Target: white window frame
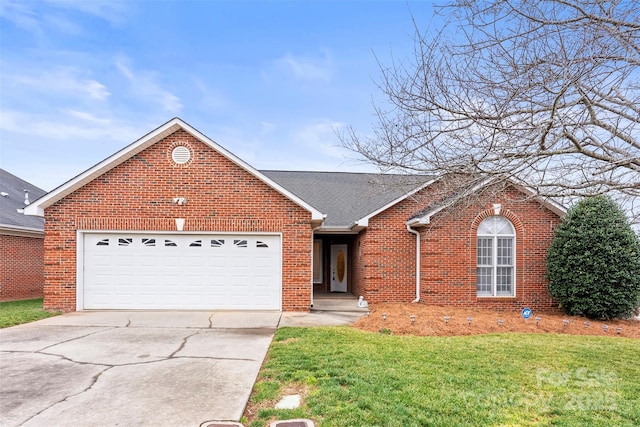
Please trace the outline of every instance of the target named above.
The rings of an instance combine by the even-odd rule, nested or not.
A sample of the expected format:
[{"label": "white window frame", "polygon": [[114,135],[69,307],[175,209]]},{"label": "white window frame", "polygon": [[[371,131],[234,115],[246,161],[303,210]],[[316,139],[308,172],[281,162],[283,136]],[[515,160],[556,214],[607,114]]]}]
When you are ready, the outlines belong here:
[{"label": "white window frame", "polygon": [[[515,232],[515,228],[510,220],[502,216],[492,216],[485,219],[479,224],[476,239],[476,295],[480,298],[513,298],[516,294],[516,257],[517,245]],[[511,243],[510,265],[505,264],[499,265],[498,262],[499,255],[498,250],[498,239],[509,239]],[[511,272],[510,276],[511,292],[507,293],[502,292],[498,292],[498,286],[503,284],[498,284],[498,272],[500,268],[510,268]],[[479,245],[482,240],[491,242],[491,264],[480,264],[479,262],[482,257],[479,253]],[[491,288],[490,293],[479,291],[481,273],[480,268],[485,269],[491,268]],[[491,232],[485,232],[481,230],[489,228]],[[508,225],[508,232],[505,232],[504,226]]]}]

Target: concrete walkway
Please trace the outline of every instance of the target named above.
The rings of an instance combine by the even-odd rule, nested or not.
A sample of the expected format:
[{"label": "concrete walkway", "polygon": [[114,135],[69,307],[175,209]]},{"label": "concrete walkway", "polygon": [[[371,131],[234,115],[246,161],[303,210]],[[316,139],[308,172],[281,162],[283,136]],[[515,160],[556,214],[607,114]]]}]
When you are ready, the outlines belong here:
[{"label": "concrete walkway", "polygon": [[239,420],[280,319],[280,312],[77,312],[0,330],[0,426],[7,426],[117,426],[198,426],[211,420]]},{"label": "concrete walkway", "polygon": [[301,327],[332,326],[349,325],[368,313],[368,308],[361,308],[357,307],[358,299],[350,294],[321,294],[318,296],[314,297],[314,303],[310,313],[287,312],[283,313],[280,321],[279,327]]}]

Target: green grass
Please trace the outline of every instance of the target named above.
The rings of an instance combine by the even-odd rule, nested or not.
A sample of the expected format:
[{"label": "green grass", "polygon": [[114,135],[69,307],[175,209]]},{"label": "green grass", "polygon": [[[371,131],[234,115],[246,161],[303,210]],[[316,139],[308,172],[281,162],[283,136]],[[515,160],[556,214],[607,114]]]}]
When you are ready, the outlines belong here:
[{"label": "green grass", "polygon": [[54,312],[48,312],[43,310],[43,301],[41,297],[40,299],[36,299],[5,302],[0,302],[0,328],[4,328],[30,322],[57,315],[60,313]]},{"label": "green grass", "polygon": [[[264,426],[271,419],[311,418],[320,426],[534,426],[640,426],[640,341],[635,339],[545,334],[501,334],[458,337],[414,337],[374,334],[348,328],[283,328],[277,332],[251,398],[253,404],[266,403],[250,426]],[[304,384],[311,390],[303,406],[295,410],[274,410],[272,402],[279,398],[284,387]]]}]

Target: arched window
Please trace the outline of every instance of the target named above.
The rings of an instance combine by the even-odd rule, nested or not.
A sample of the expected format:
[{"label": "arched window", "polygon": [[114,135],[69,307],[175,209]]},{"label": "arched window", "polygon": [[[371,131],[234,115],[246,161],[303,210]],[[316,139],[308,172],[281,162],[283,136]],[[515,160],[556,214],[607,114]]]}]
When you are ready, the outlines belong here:
[{"label": "arched window", "polygon": [[515,296],[515,277],[514,273],[515,261],[515,231],[513,225],[506,218],[499,216],[493,216],[481,221],[477,231],[477,296],[482,297],[499,296]]}]

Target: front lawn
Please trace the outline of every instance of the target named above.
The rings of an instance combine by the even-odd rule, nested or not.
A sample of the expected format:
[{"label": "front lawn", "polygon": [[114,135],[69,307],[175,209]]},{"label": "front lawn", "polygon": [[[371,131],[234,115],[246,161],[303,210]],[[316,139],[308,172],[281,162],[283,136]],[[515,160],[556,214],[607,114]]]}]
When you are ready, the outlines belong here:
[{"label": "front lawn", "polygon": [[[345,327],[341,328],[284,328],[277,331],[245,414],[245,425],[264,426],[273,419],[311,418],[320,426],[454,426],[461,425],[494,426],[558,425],[567,426],[640,426],[640,341],[636,339],[548,334],[499,334],[452,337],[427,337],[397,336],[365,332]],[[283,394],[303,393],[303,406],[294,410],[274,410],[274,406]]]},{"label": "front lawn", "polygon": [[48,312],[43,309],[43,298],[38,299],[25,300],[5,302],[0,302],[0,328],[4,328],[30,322],[58,315],[59,313]]}]

